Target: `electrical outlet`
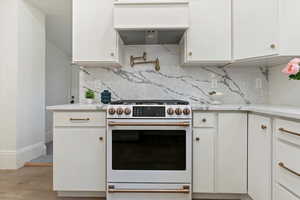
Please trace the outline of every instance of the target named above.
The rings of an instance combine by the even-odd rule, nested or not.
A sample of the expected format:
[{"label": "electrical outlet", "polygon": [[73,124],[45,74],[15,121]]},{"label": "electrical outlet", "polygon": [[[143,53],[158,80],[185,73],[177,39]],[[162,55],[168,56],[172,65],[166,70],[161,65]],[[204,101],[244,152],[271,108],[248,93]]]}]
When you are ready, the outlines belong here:
[{"label": "electrical outlet", "polygon": [[262,79],[258,78],[256,80],[256,89],[262,89]]},{"label": "electrical outlet", "polygon": [[211,84],[211,88],[217,88],[218,84],[218,80],[216,79],[212,79]]}]

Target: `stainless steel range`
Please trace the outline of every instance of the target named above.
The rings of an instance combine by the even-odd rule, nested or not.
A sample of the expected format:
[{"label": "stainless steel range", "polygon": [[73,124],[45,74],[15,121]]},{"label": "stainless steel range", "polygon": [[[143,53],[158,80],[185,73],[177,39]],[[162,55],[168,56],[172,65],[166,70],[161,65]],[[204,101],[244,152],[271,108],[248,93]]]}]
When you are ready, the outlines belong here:
[{"label": "stainless steel range", "polygon": [[107,141],[107,198],[127,200],[135,198],[142,198],[143,200],[174,199],[183,200],[191,199],[192,159],[192,139],[191,118],[192,120],[191,108],[188,102],[177,100],[150,100],[128,101],[129,100],[112,102],[107,111],[107,118],[108,132]]}]

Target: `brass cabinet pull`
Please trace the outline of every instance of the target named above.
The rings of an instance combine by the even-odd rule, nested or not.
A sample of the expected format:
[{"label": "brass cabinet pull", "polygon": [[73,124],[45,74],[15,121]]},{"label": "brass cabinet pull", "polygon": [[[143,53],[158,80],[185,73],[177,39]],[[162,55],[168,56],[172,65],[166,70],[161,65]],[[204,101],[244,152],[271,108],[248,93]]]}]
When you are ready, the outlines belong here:
[{"label": "brass cabinet pull", "polygon": [[169,123],[152,123],[148,122],[150,123],[144,122],[146,123],[130,122],[109,122],[108,125],[111,126],[190,126],[190,123],[189,122],[185,122]]},{"label": "brass cabinet pull", "polygon": [[261,127],[263,130],[267,129],[267,126],[265,125],[261,125]]},{"label": "brass cabinet pull", "polygon": [[91,119],[89,118],[70,118],[70,121],[88,121]]},{"label": "brass cabinet pull", "polygon": [[114,187],[108,187],[108,192],[111,193],[183,193],[187,194],[190,193],[190,189],[189,186],[183,186],[183,188],[181,189],[158,189],[160,190],[152,189],[148,190],[142,189],[114,189]]},{"label": "brass cabinet pull", "polygon": [[292,170],[286,166],[285,166],[283,162],[279,162],[279,164],[278,165],[282,168],[297,176],[300,176],[300,173],[298,173]]},{"label": "brass cabinet pull", "polygon": [[283,128],[279,128],[279,132],[280,131],[290,134],[297,136],[300,136],[300,133],[295,132],[287,130]]}]

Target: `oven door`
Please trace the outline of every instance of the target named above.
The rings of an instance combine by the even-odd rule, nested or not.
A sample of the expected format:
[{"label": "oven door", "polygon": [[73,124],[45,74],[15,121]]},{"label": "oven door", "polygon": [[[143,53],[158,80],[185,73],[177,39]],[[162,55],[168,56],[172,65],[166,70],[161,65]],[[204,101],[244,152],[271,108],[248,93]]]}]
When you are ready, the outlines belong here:
[{"label": "oven door", "polygon": [[107,139],[108,157],[107,156],[108,166],[107,170],[108,174],[108,183],[124,183],[128,182],[133,183],[191,183],[191,167],[192,141],[191,120],[128,120],[124,119],[122,120],[108,120],[108,135]]}]

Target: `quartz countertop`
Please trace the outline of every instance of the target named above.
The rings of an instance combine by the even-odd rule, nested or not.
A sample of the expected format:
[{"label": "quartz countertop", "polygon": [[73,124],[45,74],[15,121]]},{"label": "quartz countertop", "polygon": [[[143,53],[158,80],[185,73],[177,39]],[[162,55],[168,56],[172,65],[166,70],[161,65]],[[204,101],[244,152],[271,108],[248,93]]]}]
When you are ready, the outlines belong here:
[{"label": "quartz countertop", "polygon": [[[242,104],[232,105],[225,104],[223,105],[192,105],[192,110],[195,111],[246,111],[253,112],[270,115],[276,116],[283,117],[298,119],[300,120],[300,107],[290,106],[268,105],[240,105]],[[66,105],[48,106],[46,110],[57,111],[105,111],[107,107],[107,105],[101,104],[67,104]]]},{"label": "quartz countertop", "polygon": [[49,106],[48,105],[47,110],[54,111],[87,111],[106,111],[107,105],[101,104],[64,104],[66,105],[61,105]]}]

